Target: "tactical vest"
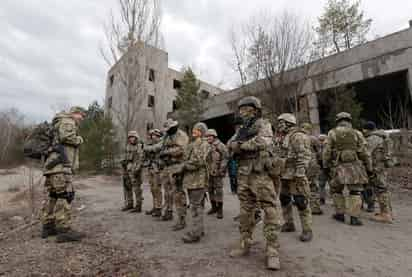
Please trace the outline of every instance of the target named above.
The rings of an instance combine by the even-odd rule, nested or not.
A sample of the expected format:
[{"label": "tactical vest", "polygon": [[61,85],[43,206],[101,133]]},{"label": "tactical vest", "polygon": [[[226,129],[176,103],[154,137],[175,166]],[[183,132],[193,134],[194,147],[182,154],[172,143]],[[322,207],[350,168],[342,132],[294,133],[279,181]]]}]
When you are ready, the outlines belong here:
[{"label": "tactical vest", "polygon": [[339,126],[335,128],[335,145],[337,153],[336,154],[336,162],[341,163],[349,163],[354,162],[358,160],[357,150],[359,138],[356,132],[353,128],[343,126]]}]

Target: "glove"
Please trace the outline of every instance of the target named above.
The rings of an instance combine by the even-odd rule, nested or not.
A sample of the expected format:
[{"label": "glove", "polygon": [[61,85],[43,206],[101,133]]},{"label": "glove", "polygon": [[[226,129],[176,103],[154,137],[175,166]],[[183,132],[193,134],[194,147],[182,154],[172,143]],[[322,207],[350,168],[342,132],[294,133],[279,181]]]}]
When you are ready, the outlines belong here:
[{"label": "glove", "polygon": [[84,143],[84,139],[80,136],[78,136],[76,137],[77,143],[77,145],[80,145]]}]

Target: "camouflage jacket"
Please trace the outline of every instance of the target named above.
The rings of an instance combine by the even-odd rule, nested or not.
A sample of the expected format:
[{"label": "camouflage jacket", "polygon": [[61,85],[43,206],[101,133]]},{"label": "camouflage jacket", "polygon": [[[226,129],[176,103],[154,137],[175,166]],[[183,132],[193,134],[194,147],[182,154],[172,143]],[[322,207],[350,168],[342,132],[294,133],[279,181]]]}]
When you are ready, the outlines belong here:
[{"label": "camouflage jacket", "polygon": [[160,159],[159,155],[161,148],[161,139],[149,139],[145,145],[144,148],[144,166],[149,168],[149,170],[154,171],[158,171],[159,169],[159,159]]},{"label": "camouflage jacket", "polygon": [[344,121],[339,123],[337,127],[329,131],[325,146],[323,152],[323,167],[331,170],[331,177],[339,184],[349,185],[350,184],[364,184],[368,182],[366,171],[372,171],[372,164],[370,155],[367,149],[367,144],[365,139],[361,132],[355,129],[353,129],[350,123]]},{"label": "camouflage jacket", "polygon": [[270,154],[270,152],[273,148],[273,133],[270,122],[264,119],[260,118],[253,124],[252,128],[256,130],[256,135],[246,141],[242,142],[235,141],[239,131],[238,130],[228,143],[228,148],[231,154],[235,156],[238,161],[238,174],[247,175],[252,172],[263,172],[266,168]]},{"label": "camouflage jacket", "polygon": [[298,128],[292,128],[285,137],[282,143],[281,147],[286,154],[285,161],[284,170],[281,175],[282,179],[293,179],[296,177],[305,177],[312,157],[311,146],[311,142],[309,136],[305,132]]},{"label": "camouflage jacket", "polygon": [[212,176],[224,176],[226,173],[228,160],[229,156],[227,148],[221,141],[216,138],[214,142],[210,145],[210,151],[211,151],[209,156],[208,161],[209,174]]},{"label": "camouflage jacket", "polygon": [[313,136],[314,135],[309,135],[310,140],[311,158],[307,172],[307,175],[309,179],[317,178],[317,177],[320,173],[321,166],[322,162],[322,157],[321,146],[320,142],[317,137]]},{"label": "camouflage jacket", "polygon": [[160,160],[166,167],[182,163],[184,157],[185,149],[189,143],[189,139],[186,133],[179,129],[175,134],[171,135],[166,134],[158,145],[157,147],[160,147],[160,153],[159,151]]},{"label": "camouflage jacket", "polygon": [[372,165],[375,172],[379,172],[385,168],[393,167],[392,151],[392,147],[393,147],[391,138],[382,130],[377,130],[366,134],[367,148],[371,156],[372,161]]},{"label": "camouflage jacket", "polygon": [[[83,143],[83,139],[78,134],[78,127],[76,121],[72,118],[70,114],[64,113],[58,113],[53,120],[53,128],[55,133],[54,137],[55,143],[62,145],[69,164],[58,164],[52,168],[44,171],[44,175],[56,174],[61,173],[71,174],[79,168],[79,146]],[[45,166],[50,163],[57,158],[58,154],[53,151],[47,158],[45,162]]]},{"label": "camouflage jacket", "polygon": [[142,168],[143,163],[144,159],[144,147],[142,142],[138,141],[135,145],[128,143],[126,147],[125,153],[125,157],[124,159],[126,167],[125,170],[129,172],[133,172],[140,171]]},{"label": "camouflage jacket", "polygon": [[209,155],[210,151],[210,145],[205,139],[199,138],[189,144],[185,152],[184,158],[184,162],[183,171],[184,169],[183,188],[186,189],[198,189],[207,187],[208,179],[207,159]]}]

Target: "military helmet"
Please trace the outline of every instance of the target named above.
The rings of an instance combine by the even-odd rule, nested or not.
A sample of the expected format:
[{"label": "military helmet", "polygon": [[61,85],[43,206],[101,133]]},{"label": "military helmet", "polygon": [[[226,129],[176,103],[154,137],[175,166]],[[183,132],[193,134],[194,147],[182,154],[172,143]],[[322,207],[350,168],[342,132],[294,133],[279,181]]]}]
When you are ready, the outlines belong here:
[{"label": "military helmet", "polygon": [[214,129],[208,129],[207,133],[206,131],[206,136],[212,136],[217,137],[218,136],[216,130]]},{"label": "military helmet", "polygon": [[202,122],[199,122],[195,124],[193,128],[194,129],[200,130],[203,136],[204,135],[205,135],[208,130],[207,126],[206,124]]},{"label": "military helmet", "polygon": [[368,130],[374,130],[376,129],[376,125],[375,122],[371,121],[369,121],[365,123],[363,127],[363,129]]},{"label": "military helmet", "polygon": [[321,134],[318,136],[319,140],[323,140],[322,141],[327,139],[327,135],[323,134]]},{"label": "military helmet", "polygon": [[86,110],[83,108],[79,106],[74,106],[72,107],[71,107],[69,112],[72,113],[82,113],[80,114],[84,115],[86,114]]},{"label": "military helmet", "polygon": [[174,120],[170,118],[164,123],[164,125],[163,126],[166,132],[167,131],[170,129],[170,128],[178,126],[178,121]]},{"label": "military helmet", "polygon": [[279,115],[277,119],[278,121],[283,120],[291,124],[292,124],[296,125],[297,123],[296,117],[293,114],[289,113],[284,113],[280,115]]},{"label": "military helmet", "polygon": [[158,129],[153,129],[149,131],[149,135],[154,135],[160,137],[162,136],[162,132]]},{"label": "military helmet", "polygon": [[138,134],[137,131],[129,131],[128,134],[128,138],[133,137],[138,138]]},{"label": "military helmet", "polygon": [[345,112],[341,112],[337,114],[336,117],[336,121],[345,120],[347,120],[352,121],[352,117],[350,113]]},{"label": "military helmet", "polygon": [[252,96],[248,96],[241,99],[238,103],[238,108],[242,107],[243,106],[251,106],[255,108],[256,109],[260,110],[262,109],[261,100],[256,97]]},{"label": "military helmet", "polygon": [[312,131],[313,127],[312,124],[311,124],[307,122],[306,122],[302,124],[301,127],[303,129],[307,131]]}]

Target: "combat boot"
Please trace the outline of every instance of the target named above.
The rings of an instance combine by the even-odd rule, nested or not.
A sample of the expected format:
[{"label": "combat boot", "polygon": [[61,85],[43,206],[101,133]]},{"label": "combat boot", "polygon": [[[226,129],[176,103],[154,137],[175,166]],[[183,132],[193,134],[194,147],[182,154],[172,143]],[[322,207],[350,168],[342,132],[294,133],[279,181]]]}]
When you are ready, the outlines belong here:
[{"label": "combat boot", "polygon": [[187,232],[189,233],[186,233],[184,237],[182,237],[183,242],[186,243],[195,243],[200,241],[200,237],[198,236],[193,235],[191,232]]},{"label": "combat boot", "polygon": [[350,219],[350,225],[357,226],[362,226],[363,224],[361,220],[357,217],[355,217],[351,216]]},{"label": "combat boot", "polygon": [[250,251],[251,241],[250,239],[241,239],[239,244],[236,248],[232,249],[229,255],[233,258],[240,257],[248,255]]},{"label": "combat boot", "polygon": [[46,238],[50,236],[55,236],[57,233],[54,223],[47,223],[42,226],[41,238],[45,239]]},{"label": "combat boot", "polygon": [[152,213],[152,215],[151,213],[152,217],[161,217],[161,209],[159,208],[155,208]]},{"label": "combat boot", "polygon": [[144,213],[147,215],[152,215],[154,212],[155,208],[154,208],[150,210],[148,210]]},{"label": "combat boot", "polygon": [[375,209],[375,207],[374,202],[370,203],[367,203],[367,212],[369,213],[373,213]]},{"label": "combat boot", "polygon": [[325,198],[320,198],[320,203],[321,205],[325,205],[326,201]]},{"label": "combat boot", "polygon": [[211,203],[211,208],[207,213],[207,215],[211,215],[215,213],[217,213],[218,209],[217,211],[217,202],[216,202],[212,200]]},{"label": "combat boot", "polygon": [[345,215],[343,214],[339,214],[337,213],[333,215],[332,218],[339,222],[343,222],[344,224],[345,220]]},{"label": "combat boot", "polygon": [[296,230],[295,226],[293,222],[288,222],[284,223],[281,229],[281,232],[295,232]]},{"label": "combat boot", "polygon": [[81,241],[85,236],[84,234],[76,231],[70,228],[64,228],[62,229],[58,229],[57,232],[56,242],[59,243],[72,242]]},{"label": "combat boot", "polygon": [[132,205],[127,205],[125,206],[120,210],[123,211],[128,211],[134,208],[133,207]]},{"label": "combat boot", "polygon": [[301,235],[300,236],[300,240],[303,242],[308,242],[312,240],[313,236],[313,234],[311,230],[307,231],[303,231]]},{"label": "combat boot", "polygon": [[272,270],[279,270],[280,268],[280,262],[279,257],[273,256],[269,256],[266,261],[267,263],[267,269]]},{"label": "combat boot", "polygon": [[133,213],[141,213],[142,211],[142,205],[140,204],[138,204],[134,207],[136,208],[131,209],[130,212]]},{"label": "combat boot", "polygon": [[223,219],[223,202],[217,202],[217,218],[219,219]]},{"label": "combat boot", "polygon": [[171,211],[166,211],[165,213],[161,218],[162,221],[168,221],[173,220],[173,212]]},{"label": "combat boot", "polygon": [[390,224],[393,223],[393,219],[390,213],[380,213],[382,214],[377,214],[372,217],[371,220],[374,221],[382,223],[386,223]]},{"label": "combat boot", "polygon": [[178,231],[184,229],[186,226],[185,217],[179,217],[178,221],[172,228],[173,231]]},{"label": "combat boot", "polygon": [[323,213],[322,209],[318,208],[314,208],[316,209],[312,209],[312,215],[323,215]]}]

